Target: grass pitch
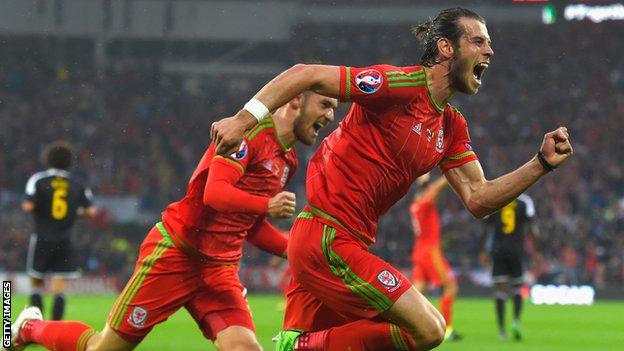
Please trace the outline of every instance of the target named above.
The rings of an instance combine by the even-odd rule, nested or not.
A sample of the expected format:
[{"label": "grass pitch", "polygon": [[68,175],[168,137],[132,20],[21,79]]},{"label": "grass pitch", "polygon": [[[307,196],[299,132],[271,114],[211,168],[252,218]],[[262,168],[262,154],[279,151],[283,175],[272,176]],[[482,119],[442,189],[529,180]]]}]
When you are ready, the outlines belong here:
[{"label": "grass pitch", "polygon": [[[454,328],[464,336],[464,340],[457,342],[446,342],[436,349],[443,351],[463,350],[474,351],[526,350],[537,351],[603,351],[624,350],[624,302],[610,301],[600,301],[592,306],[539,306],[525,303],[523,318],[524,341],[520,342],[498,340],[493,301],[486,299],[461,299],[456,302]],[[180,310],[168,320],[155,328],[135,350],[215,350],[210,341],[204,339],[196,325],[185,310]],[[283,313],[279,308],[281,297],[276,295],[251,295],[249,299],[256,325],[258,338],[265,350],[274,350],[270,338],[280,329]],[[101,329],[114,300],[114,296],[68,296],[66,315],[66,319],[80,320],[96,328]],[[15,318],[27,301],[26,296],[13,296],[12,318]],[[43,348],[32,346],[25,351],[43,350]],[[44,306],[47,310],[52,306],[49,297]],[[508,302],[507,314],[510,319],[512,306]]]}]

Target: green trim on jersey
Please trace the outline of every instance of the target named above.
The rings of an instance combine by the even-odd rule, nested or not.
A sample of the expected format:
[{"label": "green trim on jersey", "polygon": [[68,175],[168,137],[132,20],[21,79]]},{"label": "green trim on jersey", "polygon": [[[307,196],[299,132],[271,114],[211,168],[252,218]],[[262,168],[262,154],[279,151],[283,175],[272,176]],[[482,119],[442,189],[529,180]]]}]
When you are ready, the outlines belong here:
[{"label": "green trim on jersey", "polygon": [[397,350],[405,351],[409,351],[410,350],[408,345],[401,334],[399,327],[394,324],[390,324],[390,331],[392,339],[394,345]]},{"label": "green trim on jersey", "polygon": [[152,253],[143,260],[139,269],[133,276],[118,298],[112,309],[109,324],[113,330],[118,330],[122,322],[124,316],[129,306],[130,301],[135,297],[137,292],[156,262],[169,248],[174,247],[164,238],[158,242]]},{"label": "green trim on jersey", "polygon": [[443,112],[445,107],[444,106],[440,106],[436,100],[434,98],[432,94],[430,85],[428,83],[428,78],[425,70],[425,77],[427,84],[426,83],[427,87],[428,93],[430,100],[433,104],[438,112]]},{"label": "green trim on jersey", "polygon": [[388,77],[387,80],[390,81],[400,81],[404,80],[409,81],[416,81],[425,80],[425,76],[423,73],[422,75],[412,76],[404,76],[406,75]]},{"label": "green trim on jersey", "polygon": [[396,87],[403,87],[418,86],[422,86],[427,84],[428,83],[424,80],[416,82],[403,82],[391,83],[387,85],[391,88]]},{"label": "green trim on jersey", "polygon": [[213,157],[216,158],[222,159],[234,165],[244,174],[245,172],[245,167],[239,162],[228,157],[224,157],[219,155],[217,155]]},{"label": "green trim on jersey", "polygon": [[339,220],[331,215],[321,210],[310,205],[308,205],[312,214],[314,215],[331,221],[339,226],[343,229],[351,233],[368,245],[372,244],[371,240],[364,235],[350,228],[344,224]]},{"label": "green trim on jersey", "polygon": [[173,246],[175,246],[172,240],[170,235],[167,231],[162,222],[155,223],[157,228],[163,236],[165,240]]},{"label": "green trim on jersey", "polygon": [[248,140],[249,141],[250,141],[262,130],[268,127],[272,127],[273,126],[273,122],[271,114],[261,121],[255,126],[245,134]]},{"label": "green trim on jersey", "polygon": [[308,219],[314,218],[313,214],[309,212],[303,211],[297,216],[297,218],[301,218]]},{"label": "green trim on jersey", "polygon": [[409,76],[415,76],[420,75],[424,73],[424,69],[419,69],[421,70],[413,71],[415,72],[406,73],[403,71],[390,71],[386,72],[386,76],[398,75]]},{"label": "green trim on jersey", "polygon": [[348,67],[347,65],[346,69],[345,90],[345,99],[346,101],[350,101],[351,96],[351,67]]},{"label": "green trim on jersey", "polygon": [[445,158],[443,162],[455,161],[456,160],[462,159],[468,156],[476,154],[473,152],[475,151],[469,150],[462,153],[458,154],[454,156]]},{"label": "green trim on jersey", "polygon": [[388,310],[393,304],[391,300],[372,285],[358,276],[338,254],[334,252],[331,246],[335,237],[336,229],[324,224],[323,228],[322,249],[330,268],[334,275],[340,279],[347,288],[364,300],[373,307],[380,312]]},{"label": "green trim on jersey", "polygon": [[[256,125],[256,126],[247,132],[246,136],[248,141],[250,141],[254,138],[263,130],[270,127],[274,129],[276,139],[281,148],[284,152],[288,152],[292,150],[292,146],[285,145],[279,136],[276,127],[274,120],[273,121],[274,115],[270,114]],[[244,168],[243,171],[244,174]]]}]

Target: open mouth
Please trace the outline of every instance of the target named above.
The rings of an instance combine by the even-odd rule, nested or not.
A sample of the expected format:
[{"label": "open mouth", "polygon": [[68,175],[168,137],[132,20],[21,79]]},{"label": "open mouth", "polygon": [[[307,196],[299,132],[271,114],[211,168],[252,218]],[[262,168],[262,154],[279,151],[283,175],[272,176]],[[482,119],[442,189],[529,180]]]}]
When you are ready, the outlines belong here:
[{"label": "open mouth", "polygon": [[324,123],[320,122],[315,122],[313,125],[314,130],[314,134],[317,135],[318,135],[319,130],[324,127]]},{"label": "open mouth", "polygon": [[479,82],[480,82],[483,75],[483,74],[488,67],[489,66],[488,63],[483,62],[478,64],[473,68],[473,75],[475,79]]}]

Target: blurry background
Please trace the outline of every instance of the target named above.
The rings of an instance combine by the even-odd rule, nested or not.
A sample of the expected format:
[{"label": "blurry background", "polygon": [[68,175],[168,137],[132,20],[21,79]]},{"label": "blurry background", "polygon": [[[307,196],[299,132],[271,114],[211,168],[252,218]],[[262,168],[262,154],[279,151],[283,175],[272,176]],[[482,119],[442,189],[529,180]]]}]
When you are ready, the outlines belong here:
[{"label": "blurry background", "polygon": [[[28,176],[44,168],[39,159],[44,146],[55,139],[68,139],[78,150],[76,171],[92,188],[101,212],[95,220],[82,220],[75,229],[76,247],[86,278],[73,284],[74,291],[111,292],[123,285],[133,269],[139,243],[167,204],[181,197],[192,172],[208,144],[211,122],[233,114],[268,80],[294,63],[317,61],[339,65],[364,66],[379,63],[417,65],[421,51],[409,28],[453,4],[435,1],[323,1],[82,0],[4,0],[0,2],[0,273],[18,281],[14,289],[27,289],[23,276],[28,238],[33,228],[31,218],[18,208]],[[536,153],[545,132],[564,124],[570,131],[576,155],[564,166],[543,179],[528,192],[535,202],[539,231],[526,237],[531,282],[594,286],[598,296],[624,296],[624,59],[624,7],[616,1],[557,2],[493,1],[458,1],[486,18],[495,54],[478,96],[458,96],[454,103],[467,118],[474,146],[489,179],[520,166]],[[450,190],[442,201],[443,245],[465,293],[489,283],[487,269],[478,265],[478,240],[483,224],[470,216]],[[411,193],[382,218],[374,251],[397,266],[409,271],[413,236],[408,211]],[[276,291],[280,268],[267,265],[269,257],[253,248],[246,250],[241,275],[250,291]],[[305,205],[305,166],[314,149],[298,147],[301,166],[289,188],[297,193],[299,206]],[[341,118],[349,107],[343,103],[336,114]],[[276,222],[278,226],[289,229],[289,221]]]}]

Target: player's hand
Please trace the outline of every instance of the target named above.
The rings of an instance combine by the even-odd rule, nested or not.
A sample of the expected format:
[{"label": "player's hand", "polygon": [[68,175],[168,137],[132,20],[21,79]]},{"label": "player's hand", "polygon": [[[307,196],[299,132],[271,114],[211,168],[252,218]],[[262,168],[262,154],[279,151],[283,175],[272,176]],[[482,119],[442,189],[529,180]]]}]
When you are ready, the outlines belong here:
[{"label": "player's hand", "polygon": [[255,117],[245,110],[241,110],[234,117],[225,118],[213,123],[211,127],[211,138],[215,146],[216,154],[224,156],[229,155],[237,151],[241,144],[244,136],[244,133],[251,128],[258,122]]},{"label": "player's hand", "polygon": [[559,128],[551,132],[545,134],[540,150],[543,155],[545,160],[552,166],[557,167],[560,165],[574,153],[569,138],[569,134],[566,127],[559,127]]},{"label": "player's hand", "polygon": [[284,191],[279,193],[270,199],[268,205],[267,213],[270,217],[277,218],[289,218],[293,216],[295,212],[296,202],[296,196],[293,192]]}]

